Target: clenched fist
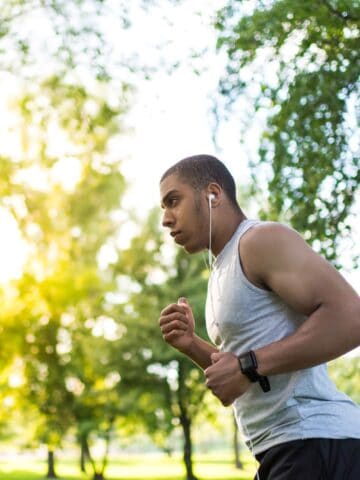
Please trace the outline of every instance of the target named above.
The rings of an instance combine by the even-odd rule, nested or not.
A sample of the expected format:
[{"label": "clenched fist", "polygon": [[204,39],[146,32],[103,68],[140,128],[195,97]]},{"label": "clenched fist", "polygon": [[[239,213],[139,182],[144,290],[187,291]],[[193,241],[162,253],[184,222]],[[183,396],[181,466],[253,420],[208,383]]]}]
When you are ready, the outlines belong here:
[{"label": "clenched fist", "polygon": [[207,386],[212,392],[221,401],[224,406],[228,406],[232,404],[234,400],[246,392],[251,384],[248,378],[242,374],[237,358],[233,353],[227,352],[222,353],[215,353],[211,355],[212,365],[205,370],[206,382]]},{"label": "clenched fist", "polygon": [[161,313],[159,320],[159,325],[165,341],[173,347],[182,352],[185,353],[189,350],[194,340],[194,335],[195,323],[192,310],[186,298],[179,298],[177,305],[174,303],[167,306]]}]

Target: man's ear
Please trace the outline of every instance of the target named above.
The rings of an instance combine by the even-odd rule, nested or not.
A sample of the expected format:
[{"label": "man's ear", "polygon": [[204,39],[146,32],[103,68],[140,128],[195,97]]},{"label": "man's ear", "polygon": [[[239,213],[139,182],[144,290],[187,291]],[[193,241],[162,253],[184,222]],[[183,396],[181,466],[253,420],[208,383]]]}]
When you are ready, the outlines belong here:
[{"label": "man's ear", "polygon": [[207,188],[206,191],[207,198],[209,203],[209,207],[212,207],[217,205],[219,198],[220,200],[222,190],[220,186],[216,183],[210,183]]}]

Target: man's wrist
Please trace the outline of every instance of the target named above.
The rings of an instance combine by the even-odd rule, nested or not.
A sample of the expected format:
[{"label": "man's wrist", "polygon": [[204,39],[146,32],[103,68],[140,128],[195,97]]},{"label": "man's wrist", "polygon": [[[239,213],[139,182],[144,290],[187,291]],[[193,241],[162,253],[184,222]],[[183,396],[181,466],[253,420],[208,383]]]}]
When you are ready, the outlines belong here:
[{"label": "man's wrist", "polygon": [[258,382],[263,392],[267,392],[271,390],[270,383],[268,377],[259,374],[257,370],[258,365],[256,357],[255,352],[251,350],[243,355],[238,356],[238,360],[240,369],[243,374],[250,380],[250,382],[254,383]]},{"label": "man's wrist", "polygon": [[196,346],[195,333],[191,338],[187,339],[187,340],[182,346],[178,346],[177,349],[179,352],[185,355],[190,356],[192,352],[193,352],[196,350]]},{"label": "man's wrist", "polygon": [[200,337],[195,334],[194,335],[191,342],[190,341],[186,347],[180,351],[188,357],[203,369],[205,369],[211,365],[211,354],[219,351],[210,344]]}]

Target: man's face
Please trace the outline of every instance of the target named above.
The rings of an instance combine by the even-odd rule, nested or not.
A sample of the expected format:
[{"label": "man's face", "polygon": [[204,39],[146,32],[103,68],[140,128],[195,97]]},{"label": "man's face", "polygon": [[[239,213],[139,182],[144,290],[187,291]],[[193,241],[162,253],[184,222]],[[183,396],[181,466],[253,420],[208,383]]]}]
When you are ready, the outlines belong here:
[{"label": "man's face", "polygon": [[192,253],[198,252],[208,247],[209,212],[208,211],[205,192],[197,192],[189,185],[181,180],[179,176],[172,174],[165,178],[160,185],[161,205],[164,211],[162,221],[162,225],[170,229],[170,233],[176,243],[184,247],[187,252]]}]

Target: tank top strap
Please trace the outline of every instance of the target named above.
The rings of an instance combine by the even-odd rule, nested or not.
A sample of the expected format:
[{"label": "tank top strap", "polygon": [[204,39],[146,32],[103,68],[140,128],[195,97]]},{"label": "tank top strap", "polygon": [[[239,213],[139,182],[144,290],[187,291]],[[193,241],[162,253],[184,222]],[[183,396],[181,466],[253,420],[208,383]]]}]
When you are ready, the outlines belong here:
[{"label": "tank top strap", "polygon": [[245,219],[239,226],[237,232],[237,239],[239,240],[247,231],[253,227],[258,225],[263,222],[259,221],[261,220],[251,219]]}]

